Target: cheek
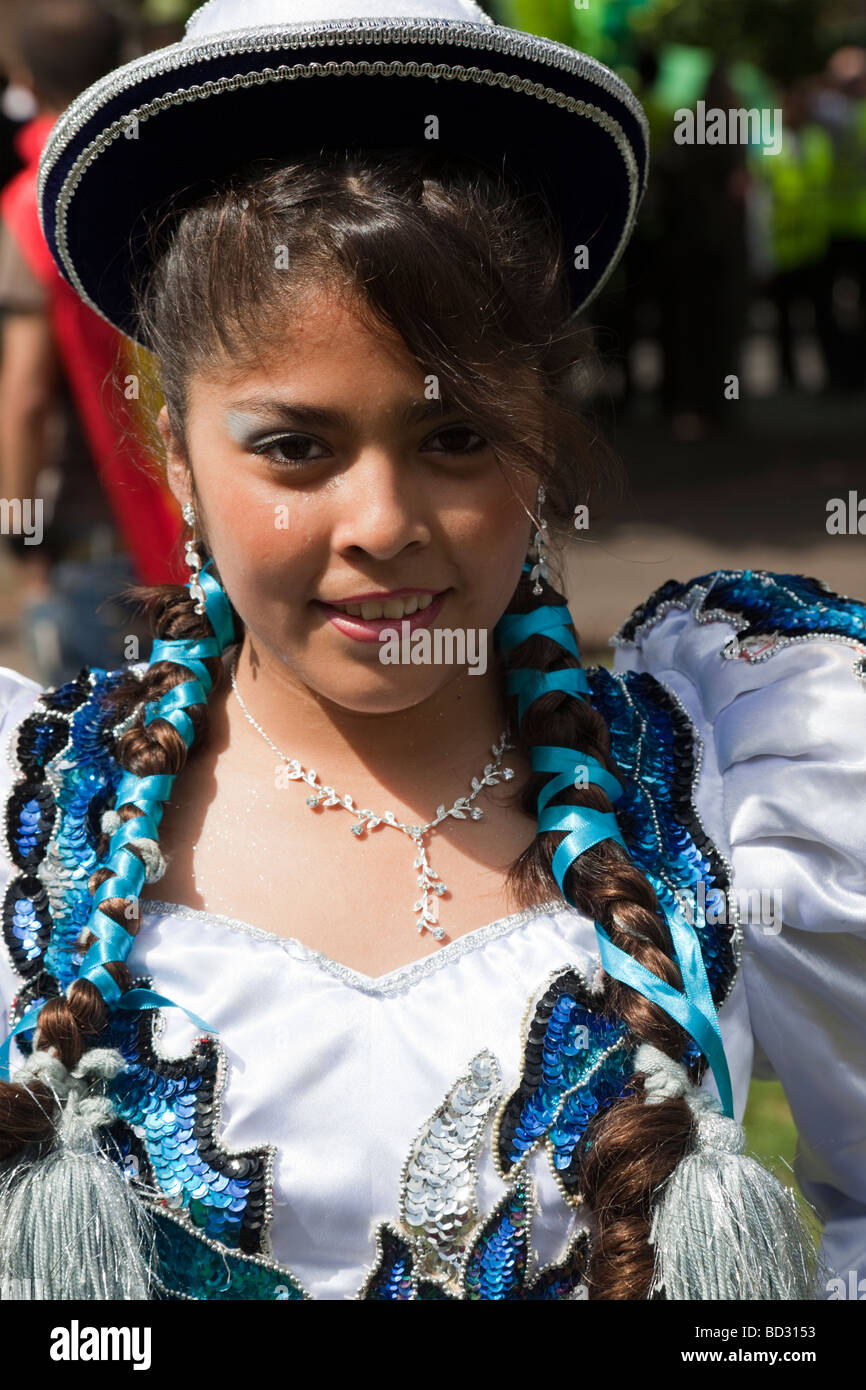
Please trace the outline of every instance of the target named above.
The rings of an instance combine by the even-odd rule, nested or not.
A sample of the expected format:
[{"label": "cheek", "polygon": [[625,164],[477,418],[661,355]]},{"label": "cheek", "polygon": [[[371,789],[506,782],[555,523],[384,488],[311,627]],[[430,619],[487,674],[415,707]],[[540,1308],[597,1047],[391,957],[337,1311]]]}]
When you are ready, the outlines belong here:
[{"label": "cheek", "polygon": [[447,611],[438,622],[438,626],[485,630],[490,634],[509,605],[519,582],[522,564],[526,558],[530,521],[508,488],[499,490],[488,487],[480,490],[468,508],[464,502],[452,510],[446,507],[439,520],[439,540],[450,561],[456,592]]},{"label": "cheek", "polygon": [[218,500],[216,515],[210,514],[210,531],[226,570],[230,568],[241,585],[267,593],[270,581],[285,597],[286,587],[302,587],[309,576],[321,567],[322,556],[328,554],[328,529],[321,509],[315,506],[312,499],[293,495],[289,497],[278,489],[257,487],[249,495],[227,492]]},{"label": "cheek", "polygon": [[498,595],[507,591],[507,598],[511,596],[531,539],[529,518],[505,483],[500,488],[488,493],[483,505],[475,509],[459,541],[461,550],[466,556],[465,567],[472,571],[479,590],[488,595]]}]

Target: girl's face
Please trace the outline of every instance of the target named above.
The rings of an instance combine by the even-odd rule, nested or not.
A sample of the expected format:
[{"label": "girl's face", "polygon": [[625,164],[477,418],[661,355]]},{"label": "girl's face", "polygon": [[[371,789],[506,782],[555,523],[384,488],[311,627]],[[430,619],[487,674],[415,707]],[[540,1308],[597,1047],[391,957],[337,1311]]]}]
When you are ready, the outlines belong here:
[{"label": "girl's face", "polygon": [[[197,491],[197,515],[226,591],[251,635],[298,680],[324,698],[356,712],[385,713],[411,708],[467,673],[467,664],[400,664],[384,661],[383,628],[407,635],[429,628],[429,651],[435,655],[435,629],[463,630],[466,653],[485,651],[493,665],[492,630],[515,592],[532,527],[518,497],[531,509],[535,492],[532,480],[507,480],[490,447],[473,429],[471,421],[434,397],[436,362],[421,369],[399,339],[370,334],[344,299],[323,289],[310,296],[308,309],[287,331],[285,348],[268,367],[194,375],[188,384],[187,459],[172,437],[164,409],[159,421],[168,451],[170,486],[181,503],[192,501],[190,467]],[[456,638],[439,646],[453,663],[460,650]]]}]

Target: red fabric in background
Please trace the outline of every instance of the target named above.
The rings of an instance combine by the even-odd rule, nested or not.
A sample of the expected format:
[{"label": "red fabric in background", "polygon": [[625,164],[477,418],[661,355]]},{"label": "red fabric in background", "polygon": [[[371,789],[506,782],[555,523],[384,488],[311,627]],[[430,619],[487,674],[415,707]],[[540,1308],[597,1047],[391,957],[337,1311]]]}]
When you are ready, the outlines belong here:
[{"label": "red fabric in background", "polygon": [[[188,577],[179,540],[184,526],[178,505],[166,484],[143,470],[149,461],[141,443],[130,431],[123,435],[103,406],[116,410],[123,405],[122,390],[124,377],[135,369],[130,365],[126,370],[118,353],[126,348],[123,336],[80,299],[57,269],[40,225],[37,204],[37,180],[40,152],[57,117],[43,114],[28,123],[16,136],[16,146],[27,167],[13,178],[0,195],[0,212],[32,271],[48,291],[53,336],[98,476],[141,584],[187,583]],[[114,391],[121,393],[119,403],[111,398]]]}]

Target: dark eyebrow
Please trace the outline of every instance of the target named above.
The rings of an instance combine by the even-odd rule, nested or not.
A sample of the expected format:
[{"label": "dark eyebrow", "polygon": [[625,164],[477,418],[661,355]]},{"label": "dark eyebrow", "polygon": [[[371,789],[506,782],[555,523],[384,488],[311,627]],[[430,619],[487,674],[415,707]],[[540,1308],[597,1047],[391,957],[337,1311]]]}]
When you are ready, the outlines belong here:
[{"label": "dark eyebrow", "polygon": [[[301,402],[292,402],[256,397],[250,397],[230,402],[228,409],[248,412],[272,419],[276,418],[288,424],[302,424],[351,430],[353,423],[351,417],[343,412]],[[440,418],[452,412],[442,398],[413,402],[390,412],[391,418],[401,424],[410,424],[428,419]]]}]

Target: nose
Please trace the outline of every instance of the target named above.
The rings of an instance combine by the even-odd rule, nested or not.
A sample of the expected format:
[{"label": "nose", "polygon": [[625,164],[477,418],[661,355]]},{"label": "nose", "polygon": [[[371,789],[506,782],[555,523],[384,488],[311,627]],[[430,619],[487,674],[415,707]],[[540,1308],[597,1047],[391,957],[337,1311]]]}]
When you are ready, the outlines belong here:
[{"label": "nose", "polygon": [[337,517],[332,533],[332,546],[341,553],[362,552],[378,560],[389,560],[407,550],[421,548],[430,542],[431,532],[428,510],[430,501],[426,488],[407,462],[391,451],[371,447],[358,456],[340,480]]}]

